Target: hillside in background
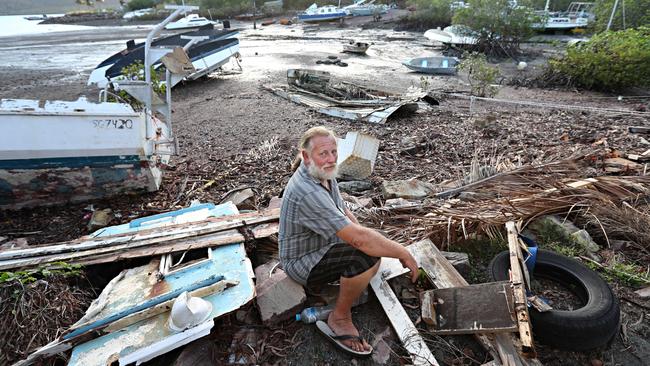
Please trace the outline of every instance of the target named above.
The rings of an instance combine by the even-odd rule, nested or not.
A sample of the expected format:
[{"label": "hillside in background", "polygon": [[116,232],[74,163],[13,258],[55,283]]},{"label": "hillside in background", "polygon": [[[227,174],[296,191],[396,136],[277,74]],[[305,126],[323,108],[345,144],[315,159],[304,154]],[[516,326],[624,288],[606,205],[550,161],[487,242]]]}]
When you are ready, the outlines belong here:
[{"label": "hillside in background", "polygon": [[104,0],[102,1],[96,0],[92,6],[84,5],[78,3],[74,0],[0,0],[0,15],[42,14],[46,13],[50,14],[63,13],[74,11],[91,11],[99,9],[119,9],[120,5],[119,0]]}]

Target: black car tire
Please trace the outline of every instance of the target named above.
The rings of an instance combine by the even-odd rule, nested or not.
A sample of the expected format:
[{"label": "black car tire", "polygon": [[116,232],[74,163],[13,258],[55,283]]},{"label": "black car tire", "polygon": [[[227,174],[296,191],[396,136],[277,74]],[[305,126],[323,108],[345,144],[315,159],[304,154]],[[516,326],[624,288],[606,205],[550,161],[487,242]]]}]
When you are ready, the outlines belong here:
[{"label": "black car tire", "polygon": [[[529,308],[529,312],[535,339],[541,343],[560,349],[573,350],[588,350],[603,346],[615,337],[618,332],[620,321],[620,310],[618,302],[609,286],[598,274],[574,259],[547,250],[538,250],[534,272],[530,274],[535,278],[544,278],[562,284],[573,292],[586,305],[574,310],[553,310],[541,313],[533,308]],[[510,267],[509,251],[505,251],[498,254],[490,263],[489,270],[491,277],[496,281],[509,280],[508,271]]]}]

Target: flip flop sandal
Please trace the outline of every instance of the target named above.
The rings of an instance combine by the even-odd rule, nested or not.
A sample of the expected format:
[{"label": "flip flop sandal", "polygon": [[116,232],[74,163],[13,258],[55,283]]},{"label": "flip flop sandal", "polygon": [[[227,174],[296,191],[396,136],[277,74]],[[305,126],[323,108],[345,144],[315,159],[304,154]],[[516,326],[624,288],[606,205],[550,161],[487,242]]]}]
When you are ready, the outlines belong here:
[{"label": "flip flop sandal", "polygon": [[363,340],[360,336],[348,335],[336,335],[331,329],[328,324],[323,321],[317,321],[316,324],[317,328],[331,341],[337,346],[344,351],[352,355],[357,356],[368,356],[372,354],[373,349],[366,351],[356,351],[341,342],[343,341],[353,339],[363,342]]}]

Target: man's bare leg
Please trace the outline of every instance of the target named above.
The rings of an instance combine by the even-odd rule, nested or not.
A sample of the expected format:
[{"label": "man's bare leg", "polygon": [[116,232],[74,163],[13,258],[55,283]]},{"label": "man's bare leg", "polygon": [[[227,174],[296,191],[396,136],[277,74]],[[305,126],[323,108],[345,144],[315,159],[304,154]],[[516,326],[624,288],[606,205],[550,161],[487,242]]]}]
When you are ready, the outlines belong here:
[{"label": "man's bare leg", "polygon": [[[380,264],[379,259],[374,266],[362,273],[354,277],[346,278],[341,276],[339,293],[334,310],[330,314],[327,322],[332,331],[338,335],[360,335],[352,321],[351,309],[353,304],[367,287],[371,279],[377,272]],[[363,343],[356,340],[347,340],[342,342],[354,350],[359,352],[370,350],[370,345],[364,341]]]}]

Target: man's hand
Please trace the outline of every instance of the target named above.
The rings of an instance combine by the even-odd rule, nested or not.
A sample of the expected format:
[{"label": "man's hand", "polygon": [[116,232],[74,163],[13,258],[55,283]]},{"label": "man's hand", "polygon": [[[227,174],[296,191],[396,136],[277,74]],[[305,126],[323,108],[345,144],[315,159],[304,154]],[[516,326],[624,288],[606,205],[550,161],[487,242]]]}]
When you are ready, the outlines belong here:
[{"label": "man's hand", "polygon": [[419,269],[418,265],[414,257],[407,251],[405,251],[405,255],[401,258],[399,258],[400,262],[404,268],[409,268],[411,272],[411,279],[413,283],[415,283],[418,277],[419,273],[418,271]]}]

